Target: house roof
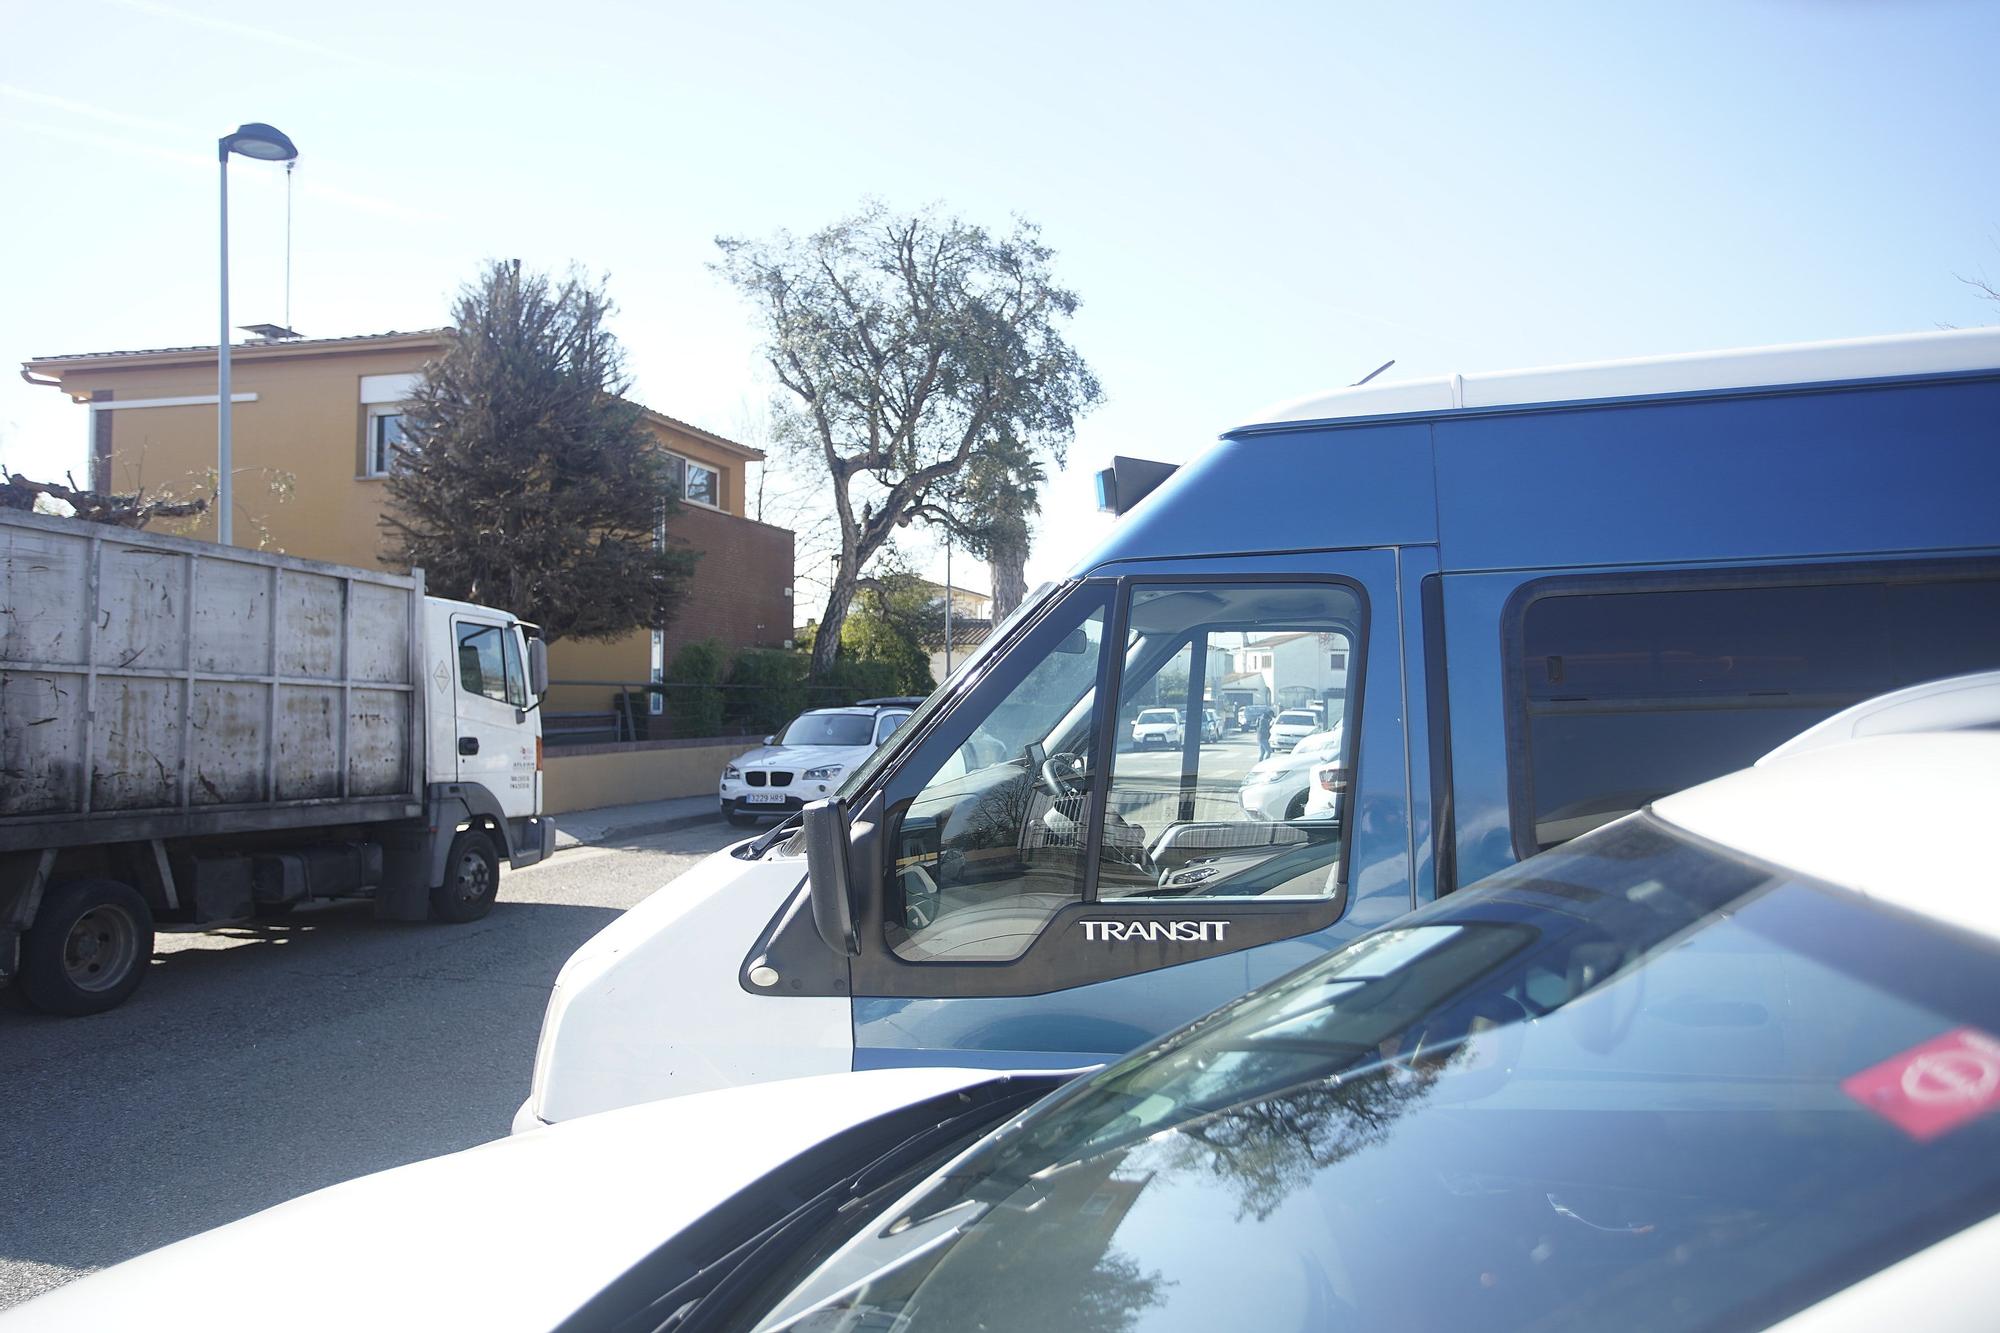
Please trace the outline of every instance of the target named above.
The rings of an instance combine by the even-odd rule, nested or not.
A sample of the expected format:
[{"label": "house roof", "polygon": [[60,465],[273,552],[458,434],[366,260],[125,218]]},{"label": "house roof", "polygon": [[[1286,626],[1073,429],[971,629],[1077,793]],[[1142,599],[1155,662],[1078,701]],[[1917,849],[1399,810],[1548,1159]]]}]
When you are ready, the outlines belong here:
[{"label": "house roof", "polygon": [[[374,349],[419,344],[441,345],[450,328],[444,327],[421,330],[384,332],[321,338],[300,338],[269,342],[255,341],[231,344],[231,359],[263,359],[300,353]],[[25,372],[93,369],[111,365],[198,363],[216,358],[217,344],[204,344],[178,347],[118,350],[37,357],[22,363]]]},{"label": "house roof", "polygon": [[1221,678],[1220,683],[1225,686],[1233,682],[1251,679],[1262,681],[1263,677],[1261,672],[1255,671],[1244,671],[1224,674]]},{"label": "house roof", "polygon": [[[441,347],[454,329],[448,326],[430,329],[236,343],[231,344],[231,361],[281,359],[289,356],[387,350],[402,348]],[[218,352],[215,343],[180,347],[118,350],[37,357],[21,363],[24,375],[49,374],[142,366],[197,365],[214,361]],[[675,430],[742,458],[760,462],[766,455],[761,451],[639,403],[647,419],[653,424]]]},{"label": "house roof", "polygon": [[1259,648],[1272,647],[1303,638],[1312,637],[1311,632],[1293,632],[1270,636],[1252,641],[1245,648]]}]

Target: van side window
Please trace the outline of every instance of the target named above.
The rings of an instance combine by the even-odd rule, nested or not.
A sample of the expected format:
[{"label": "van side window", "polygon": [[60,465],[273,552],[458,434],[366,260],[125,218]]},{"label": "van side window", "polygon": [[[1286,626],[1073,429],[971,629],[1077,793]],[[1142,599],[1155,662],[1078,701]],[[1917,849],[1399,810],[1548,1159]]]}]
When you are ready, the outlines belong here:
[{"label": "van side window", "polygon": [[1894,688],[2000,666],[2000,571],[1968,574],[1962,566],[1920,583],[1907,573],[1839,582],[1638,589],[1557,592],[1530,600],[1523,613],[1515,674],[1522,683],[1533,831],[1523,850],[1553,846],[1679,789],[1748,765],[1768,750],[1843,708]]},{"label": "van side window", "polygon": [[[1362,660],[1360,593],[1345,585],[1301,583],[1227,584],[1134,585],[1128,612],[1128,633],[1097,881],[1097,898],[1330,897],[1339,892],[1355,754],[1352,706],[1359,693],[1348,664]],[[1206,714],[1234,716],[1243,705],[1247,726],[1225,729],[1205,726]]]},{"label": "van side window", "polygon": [[922,743],[928,747],[941,738],[950,751],[932,756],[895,831],[887,908],[886,938],[897,955],[912,962],[1007,961],[1022,955],[1055,911],[1082,898],[1096,698],[1111,601],[1109,588],[1081,588],[1035,632],[1037,646],[1022,653],[1017,666],[1011,653],[946,727]]}]

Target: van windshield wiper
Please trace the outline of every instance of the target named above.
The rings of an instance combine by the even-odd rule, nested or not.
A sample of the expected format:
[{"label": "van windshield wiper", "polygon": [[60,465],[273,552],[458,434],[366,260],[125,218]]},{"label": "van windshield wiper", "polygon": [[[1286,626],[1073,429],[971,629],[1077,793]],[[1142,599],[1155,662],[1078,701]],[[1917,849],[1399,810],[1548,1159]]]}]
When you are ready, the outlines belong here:
[{"label": "van windshield wiper", "polygon": [[772,828],[751,841],[734,849],[732,854],[740,859],[758,860],[780,841],[788,838],[796,832],[802,818],[801,814],[793,813]]}]

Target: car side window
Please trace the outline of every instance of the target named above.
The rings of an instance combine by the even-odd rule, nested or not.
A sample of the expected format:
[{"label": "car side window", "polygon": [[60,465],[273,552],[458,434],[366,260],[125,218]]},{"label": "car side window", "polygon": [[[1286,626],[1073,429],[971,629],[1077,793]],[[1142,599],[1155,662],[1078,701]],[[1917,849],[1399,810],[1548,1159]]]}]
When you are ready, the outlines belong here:
[{"label": "car side window", "polygon": [[[1113,756],[1097,879],[1097,898],[1328,897],[1338,894],[1346,839],[1347,795],[1354,770],[1352,703],[1359,693],[1349,665],[1360,661],[1362,606],[1358,591],[1336,583],[1138,585],[1131,593],[1125,661],[1118,696],[1117,753]],[[1220,733],[1204,725],[1205,714],[1260,709],[1244,729]]]},{"label": "car side window", "polygon": [[1081,587],[1024,641],[1020,666],[1011,654],[954,716],[954,727],[924,739],[913,761],[922,767],[916,776],[897,775],[898,790],[909,780],[917,788],[894,828],[886,914],[887,941],[898,956],[913,962],[1006,961],[1022,954],[1056,910],[1082,899],[1096,696],[1111,608],[1111,592],[1104,586]]},{"label": "car side window", "polygon": [[887,740],[910,716],[906,713],[892,713],[884,715],[878,722],[874,742],[878,746]]}]

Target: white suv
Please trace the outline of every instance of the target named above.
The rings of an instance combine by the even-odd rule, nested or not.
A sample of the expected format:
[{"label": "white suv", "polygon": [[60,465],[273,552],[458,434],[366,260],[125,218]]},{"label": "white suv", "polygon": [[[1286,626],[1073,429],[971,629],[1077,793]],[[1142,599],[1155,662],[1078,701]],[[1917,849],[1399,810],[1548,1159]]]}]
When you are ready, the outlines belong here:
[{"label": "white suv", "polygon": [[766,737],[763,746],[735,757],[722,771],[718,792],[721,813],[732,823],[749,823],[762,816],[785,816],[837,790],[847,771],[857,765],[907,720],[920,698],[869,699],[851,707],[813,709],[799,715],[779,734]]},{"label": "white suv", "polygon": [[1156,744],[1163,744],[1170,747],[1179,746],[1183,740],[1182,726],[1178,712],[1169,708],[1150,708],[1140,711],[1132,726],[1132,740],[1139,748],[1149,748]]},{"label": "white suv", "polygon": [[1279,750],[1289,750],[1306,737],[1322,730],[1324,725],[1319,714],[1307,709],[1287,709],[1277,715],[1271,728],[1270,739],[1273,748]]}]

